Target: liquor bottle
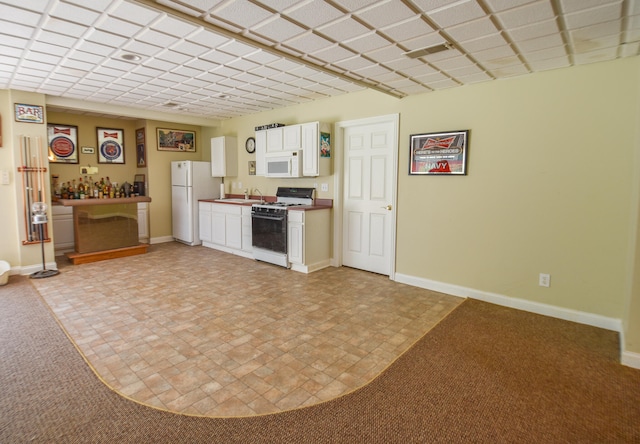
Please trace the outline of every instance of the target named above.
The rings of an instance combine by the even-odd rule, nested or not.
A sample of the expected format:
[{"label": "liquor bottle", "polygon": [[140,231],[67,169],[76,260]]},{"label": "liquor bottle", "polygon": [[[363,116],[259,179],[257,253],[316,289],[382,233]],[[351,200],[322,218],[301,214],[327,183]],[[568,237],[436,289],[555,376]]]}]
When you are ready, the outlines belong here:
[{"label": "liquor bottle", "polygon": [[85,188],[84,183],[82,177],[80,177],[79,180],[77,188],[78,192],[78,198],[81,199],[85,199]]}]

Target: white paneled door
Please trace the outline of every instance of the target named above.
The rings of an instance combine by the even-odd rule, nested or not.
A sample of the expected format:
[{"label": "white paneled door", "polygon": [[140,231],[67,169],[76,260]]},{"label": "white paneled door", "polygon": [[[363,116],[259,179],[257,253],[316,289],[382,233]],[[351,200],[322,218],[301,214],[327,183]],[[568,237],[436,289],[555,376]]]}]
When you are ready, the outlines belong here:
[{"label": "white paneled door", "polygon": [[394,160],[397,150],[397,135],[395,121],[386,121],[345,126],[343,143],[344,149],[343,225],[342,259],[343,265],[387,275],[391,273],[394,236],[394,219],[393,215],[395,168]]}]

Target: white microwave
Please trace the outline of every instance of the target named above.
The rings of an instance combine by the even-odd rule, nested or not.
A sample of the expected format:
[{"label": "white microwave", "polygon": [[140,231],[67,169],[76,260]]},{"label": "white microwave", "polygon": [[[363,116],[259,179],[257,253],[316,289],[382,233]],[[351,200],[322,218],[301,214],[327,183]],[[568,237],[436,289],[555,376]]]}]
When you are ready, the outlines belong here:
[{"label": "white microwave", "polygon": [[266,153],[265,156],[265,177],[290,178],[302,177],[302,153],[301,149],[296,151],[289,151]]}]

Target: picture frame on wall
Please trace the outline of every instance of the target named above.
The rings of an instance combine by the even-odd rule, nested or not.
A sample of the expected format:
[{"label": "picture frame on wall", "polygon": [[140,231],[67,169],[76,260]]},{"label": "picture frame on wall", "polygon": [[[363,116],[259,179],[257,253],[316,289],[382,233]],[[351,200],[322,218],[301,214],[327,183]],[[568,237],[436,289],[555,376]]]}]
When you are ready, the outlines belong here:
[{"label": "picture frame on wall", "polygon": [[35,123],[40,124],[44,123],[44,107],[39,105],[32,105],[26,104],[16,103],[14,104],[15,114],[15,118],[16,122],[31,123]]},{"label": "picture frame on wall", "polygon": [[96,128],[97,135],[98,157],[98,163],[109,164],[125,164],[124,143],[124,129],[102,128]]},{"label": "picture frame on wall", "polygon": [[49,123],[47,126],[48,148],[48,157],[50,163],[55,163],[78,164],[78,151],[77,147],[78,133],[78,127],[73,125],[66,125]]},{"label": "picture frame on wall", "polygon": [[467,175],[467,169],[468,139],[469,130],[460,130],[458,131],[439,132],[433,133],[415,134],[410,136],[410,152],[409,175]]},{"label": "picture frame on wall", "polygon": [[196,136],[195,131],[178,130],[162,128],[157,128],[157,150],[162,151],[171,151],[192,152],[196,152]]},{"label": "picture frame on wall", "polygon": [[136,129],[136,159],[137,167],[147,167],[146,154],[146,149],[145,130],[144,128]]}]

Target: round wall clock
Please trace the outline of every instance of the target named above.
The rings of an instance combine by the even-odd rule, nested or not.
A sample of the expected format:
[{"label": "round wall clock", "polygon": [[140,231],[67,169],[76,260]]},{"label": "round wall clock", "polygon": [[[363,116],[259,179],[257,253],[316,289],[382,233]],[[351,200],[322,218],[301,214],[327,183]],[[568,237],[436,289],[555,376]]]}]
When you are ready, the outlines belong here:
[{"label": "round wall clock", "polygon": [[256,148],[256,145],[255,138],[251,137],[248,137],[245,143],[245,148],[248,153],[254,153]]}]

